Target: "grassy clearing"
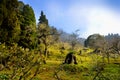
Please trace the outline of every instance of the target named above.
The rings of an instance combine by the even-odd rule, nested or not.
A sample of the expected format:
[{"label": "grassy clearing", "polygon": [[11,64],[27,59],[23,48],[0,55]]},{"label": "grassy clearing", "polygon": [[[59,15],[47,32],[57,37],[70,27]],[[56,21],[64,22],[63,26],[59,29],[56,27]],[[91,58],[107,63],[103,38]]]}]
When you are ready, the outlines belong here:
[{"label": "grassy clearing", "polygon": [[[58,80],[59,77],[62,80],[93,80],[93,79],[97,73],[97,71],[96,70],[98,66],[99,68],[99,64],[100,64],[102,60],[100,59],[102,59],[101,56],[100,56],[93,54],[88,56],[81,55],[83,56],[77,55],[78,63],[77,65],[71,64],[70,65],[66,64],[62,64],[63,61],[65,61],[60,59],[59,61],[59,58],[57,59],[54,58],[50,60],[48,58],[47,63],[47,64],[41,66],[41,70],[40,75],[39,73],[37,77],[40,78],[37,80],[48,80],[46,79],[53,80]],[[102,70],[99,76],[95,78],[97,79],[94,80],[120,80],[119,75],[120,77],[119,73],[120,75],[120,64],[115,64],[114,65],[113,60],[111,57],[111,62],[110,64],[106,63],[104,63],[105,65],[103,72]],[[65,57],[64,55],[63,57]],[[107,63],[107,60],[106,61]]]},{"label": "grassy clearing", "polygon": [[[110,58],[110,62],[108,65],[107,60],[108,59],[104,58],[104,64],[103,61],[102,56],[95,54],[89,54],[88,52],[84,52],[82,55],[78,55],[76,54],[77,59],[78,63],[77,65],[73,64],[62,64],[64,61],[66,54],[61,54],[59,53],[50,55],[47,59],[47,61],[46,59],[47,64],[41,64],[39,67],[39,73],[31,80],[60,80],[58,79],[63,80],[94,80],[92,79],[97,80],[120,80],[120,57],[116,58],[117,59]],[[14,72],[5,68],[4,70],[0,71],[0,78],[3,80],[9,80],[9,75],[7,75],[13,73]],[[31,69],[29,77],[26,78],[26,80],[30,80],[32,76],[33,76],[35,71],[37,70],[37,66],[36,66],[32,69]],[[99,71],[98,71],[102,66],[103,68],[103,70],[98,74]],[[36,58],[32,60],[35,61],[37,57],[38,59],[39,57],[39,55],[36,55]],[[19,74],[17,79],[17,75],[16,78],[13,80],[17,80],[19,78]],[[98,75],[98,76],[95,75],[99,74]]]}]

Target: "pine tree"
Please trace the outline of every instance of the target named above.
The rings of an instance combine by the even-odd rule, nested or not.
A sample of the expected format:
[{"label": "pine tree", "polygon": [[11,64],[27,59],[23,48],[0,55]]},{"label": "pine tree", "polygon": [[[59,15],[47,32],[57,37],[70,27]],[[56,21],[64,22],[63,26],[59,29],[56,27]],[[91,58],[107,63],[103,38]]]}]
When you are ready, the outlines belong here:
[{"label": "pine tree", "polygon": [[46,15],[44,15],[43,11],[41,11],[41,15],[39,19],[39,24],[45,23],[44,24],[48,25],[48,19],[46,19]]}]

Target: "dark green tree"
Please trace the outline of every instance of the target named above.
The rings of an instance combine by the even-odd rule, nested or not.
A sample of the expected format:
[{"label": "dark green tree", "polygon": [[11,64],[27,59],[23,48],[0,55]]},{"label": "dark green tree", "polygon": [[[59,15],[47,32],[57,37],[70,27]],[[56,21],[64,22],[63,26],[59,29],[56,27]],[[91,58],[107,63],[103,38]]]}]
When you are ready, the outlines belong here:
[{"label": "dark green tree", "polygon": [[19,36],[18,36],[20,32],[20,28],[19,21],[17,16],[17,12],[18,10],[17,9],[18,5],[18,1],[16,0],[0,0],[0,42],[5,43],[8,45],[12,44],[10,43],[18,42],[19,38]]},{"label": "dark green tree", "polygon": [[36,24],[35,15],[33,10],[32,7],[28,6],[30,5],[25,5],[21,2],[19,2],[19,8],[18,6],[19,10],[19,14],[20,13],[19,17],[20,23],[21,32],[20,36],[19,45],[24,47],[27,48],[31,48],[29,49],[35,48],[36,42]]},{"label": "dark green tree", "polygon": [[48,25],[48,18],[47,20],[46,15],[44,15],[43,11],[41,11],[41,15],[39,19],[39,24],[42,23],[43,24],[44,22],[44,24]]}]

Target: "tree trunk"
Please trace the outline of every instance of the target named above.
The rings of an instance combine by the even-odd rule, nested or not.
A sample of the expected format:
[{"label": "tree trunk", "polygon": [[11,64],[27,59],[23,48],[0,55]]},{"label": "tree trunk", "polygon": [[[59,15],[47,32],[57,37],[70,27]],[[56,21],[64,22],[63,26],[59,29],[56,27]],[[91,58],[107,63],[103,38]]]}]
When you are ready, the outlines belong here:
[{"label": "tree trunk", "polygon": [[109,53],[107,53],[107,58],[109,64],[110,62],[110,57]]},{"label": "tree trunk", "polygon": [[44,42],[45,48],[44,53],[45,59],[44,57],[43,63],[46,64],[47,53],[48,47],[46,37],[45,38]]}]

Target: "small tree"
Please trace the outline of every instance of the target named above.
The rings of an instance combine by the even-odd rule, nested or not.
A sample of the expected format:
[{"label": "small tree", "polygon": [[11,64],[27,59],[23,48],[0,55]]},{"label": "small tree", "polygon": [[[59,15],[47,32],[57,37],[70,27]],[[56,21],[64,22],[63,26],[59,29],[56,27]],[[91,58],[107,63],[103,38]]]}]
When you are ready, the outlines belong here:
[{"label": "small tree", "polygon": [[110,57],[110,53],[113,54],[114,54],[114,60],[116,57],[116,55],[120,54],[120,36],[117,34],[108,34],[110,35],[106,36],[106,40],[108,44],[107,45],[107,51],[106,49],[107,53],[108,51],[107,56],[109,55]]},{"label": "small tree", "polygon": [[[48,46],[52,43],[54,43],[51,41],[54,41],[54,42],[58,40],[59,33],[58,33],[56,28],[52,27],[49,26],[48,21],[46,18],[46,17],[43,12],[44,11],[41,11],[41,15],[39,19],[38,28],[38,33],[37,31],[38,37],[38,44],[43,45],[42,49],[43,47],[43,51],[41,51],[44,55],[46,60],[48,54],[47,51],[48,53]],[[45,61],[44,61],[45,63],[47,62]],[[53,39],[54,39],[55,40],[53,40]]]},{"label": "small tree", "polygon": [[107,43],[104,37],[105,36],[103,36],[99,34],[92,34],[94,35],[90,35],[85,41],[85,47],[89,47],[95,50],[93,52],[97,53],[100,52],[103,58],[103,62],[104,62],[104,58],[106,54],[107,56],[108,62],[109,60],[109,54],[108,49],[109,51]]},{"label": "small tree", "polygon": [[71,34],[70,34],[69,38],[69,42],[71,46],[72,50],[74,50],[77,44],[80,44],[79,40],[79,36],[78,31],[80,30],[76,30],[76,31]]}]

